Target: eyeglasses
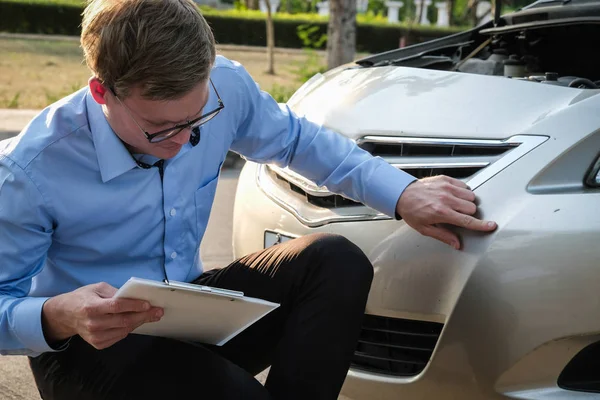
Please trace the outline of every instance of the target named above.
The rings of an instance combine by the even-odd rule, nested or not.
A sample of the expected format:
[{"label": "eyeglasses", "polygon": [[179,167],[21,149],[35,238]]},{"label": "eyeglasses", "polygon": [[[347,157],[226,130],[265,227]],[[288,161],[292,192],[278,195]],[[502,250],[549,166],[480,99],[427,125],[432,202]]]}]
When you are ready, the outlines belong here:
[{"label": "eyeglasses", "polygon": [[217,96],[218,106],[217,108],[197,118],[164,130],[150,134],[138,123],[132,114],[131,110],[125,105],[115,93],[114,89],[110,88],[111,92],[122,106],[123,106],[127,113],[133,121],[143,133],[150,143],[157,143],[173,137],[187,128],[194,130],[214,118],[224,107],[223,102],[214,84],[210,78],[209,80],[211,85]]}]

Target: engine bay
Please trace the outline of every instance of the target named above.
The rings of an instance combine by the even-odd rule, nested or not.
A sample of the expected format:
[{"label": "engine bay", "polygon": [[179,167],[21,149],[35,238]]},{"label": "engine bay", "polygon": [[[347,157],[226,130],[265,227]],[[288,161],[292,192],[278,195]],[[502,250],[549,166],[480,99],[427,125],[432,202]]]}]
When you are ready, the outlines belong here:
[{"label": "engine bay", "polygon": [[438,39],[369,56],[355,62],[360,67],[400,66],[440,70],[495,76],[574,88],[600,89],[600,41],[600,1],[578,0],[539,0],[530,7],[469,30]]},{"label": "engine bay", "polygon": [[469,54],[464,54],[465,47],[458,48],[452,58],[457,61],[450,69],[462,72],[506,77],[510,79],[526,80],[546,84],[577,88],[600,89],[600,58],[597,54],[600,50],[600,24],[579,24],[577,25],[546,27],[492,35]]}]

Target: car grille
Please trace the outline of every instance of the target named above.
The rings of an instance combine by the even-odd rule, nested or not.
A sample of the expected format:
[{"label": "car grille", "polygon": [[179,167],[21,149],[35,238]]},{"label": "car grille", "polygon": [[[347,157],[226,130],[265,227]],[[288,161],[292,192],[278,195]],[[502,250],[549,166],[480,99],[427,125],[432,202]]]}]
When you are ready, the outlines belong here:
[{"label": "car grille", "polygon": [[351,366],[353,369],[395,376],[409,377],[418,375],[425,367],[430,359],[443,327],[441,323],[390,318],[365,314],[359,340]]},{"label": "car grille", "polygon": [[[382,158],[392,165],[410,174],[418,179],[439,175],[444,175],[464,180],[468,179],[495,162],[521,143],[510,141],[486,140],[465,140],[459,139],[447,140],[427,138],[417,138],[368,136],[356,142],[360,147],[375,156]],[[306,198],[309,203],[315,206],[325,208],[333,208],[358,206],[362,204],[346,197],[329,192],[326,188],[317,186],[287,169],[283,169],[273,166],[269,166],[275,177],[281,183],[288,186],[290,190]]]}]

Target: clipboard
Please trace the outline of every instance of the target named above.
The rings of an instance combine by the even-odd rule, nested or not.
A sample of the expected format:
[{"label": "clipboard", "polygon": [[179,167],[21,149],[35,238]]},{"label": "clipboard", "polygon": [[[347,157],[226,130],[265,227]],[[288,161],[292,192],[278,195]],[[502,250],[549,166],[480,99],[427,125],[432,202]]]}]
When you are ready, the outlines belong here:
[{"label": "clipboard", "polygon": [[164,314],[160,321],[147,323],[135,329],[132,333],[163,337],[222,346],[238,334],[269,313],[277,308],[279,304],[246,296],[241,292],[174,281],[163,282],[134,277],[132,277],[115,293],[114,298],[129,298],[145,300],[154,306],[164,308]]}]

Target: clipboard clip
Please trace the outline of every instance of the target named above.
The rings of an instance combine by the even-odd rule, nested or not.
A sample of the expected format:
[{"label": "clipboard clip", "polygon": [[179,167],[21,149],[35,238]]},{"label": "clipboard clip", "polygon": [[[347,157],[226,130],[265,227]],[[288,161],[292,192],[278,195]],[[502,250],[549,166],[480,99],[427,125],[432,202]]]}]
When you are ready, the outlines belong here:
[{"label": "clipboard clip", "polygon": [[212,287],[206,286],[187,283],[184,282],[170,281],[165,278],[164,283],[171,287],[191,290],[203,292],[228,296],[233,297],[244,297],[244,292]]}]

